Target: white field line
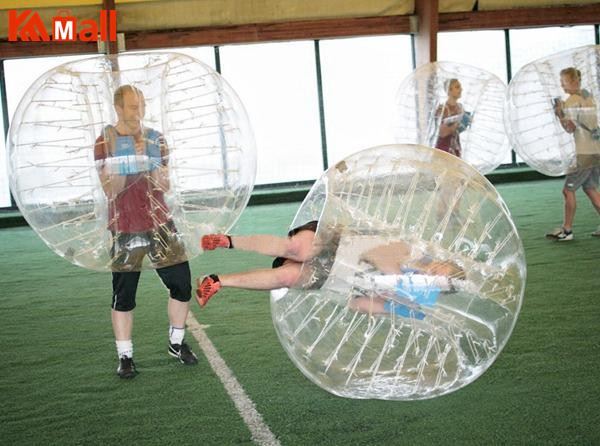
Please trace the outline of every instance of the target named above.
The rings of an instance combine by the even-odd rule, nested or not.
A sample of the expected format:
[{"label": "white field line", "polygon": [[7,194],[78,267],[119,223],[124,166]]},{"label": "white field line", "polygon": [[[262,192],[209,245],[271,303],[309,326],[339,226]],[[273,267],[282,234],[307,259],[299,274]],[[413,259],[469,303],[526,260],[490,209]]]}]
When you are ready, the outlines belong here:
[{"label": "white field line", "polygon": [[277,439],[264,422],[260,414],[235,377],[206,334],[202,326],[200,325],[191,312],[189,312],[187,319],[188,328],[198,343],[213,370],[220,379],[251,433],[252,439],[255,443],[261,446],[281,446]]}]

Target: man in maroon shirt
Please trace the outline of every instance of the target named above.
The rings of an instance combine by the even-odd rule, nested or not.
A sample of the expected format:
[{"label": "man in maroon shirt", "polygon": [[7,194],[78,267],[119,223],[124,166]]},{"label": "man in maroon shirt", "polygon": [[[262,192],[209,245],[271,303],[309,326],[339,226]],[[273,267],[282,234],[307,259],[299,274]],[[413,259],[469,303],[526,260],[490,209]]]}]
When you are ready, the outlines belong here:
[{"label": "man in maroon shirt", "polygon": [[137,288],[143,261],[147,256],[163,283],[169,290],[168,313],[170,324],[168,353],[184,364],[190,365],[197,364],[197,358],[183,339],[191,294],[191,275],[183,244],[170,217],[170,213],[163,196],[169,189],[168,150],[162,135],[154,129],[144,128],[142,121],[145,111],[145,100],[142,92],[134,86],[124,84],[114,92],[114,104],[118,119],[116,125],[104,127],[103,133],[95,142],[94,153],[102,186],[108,200],[109,212],[108,229],[112,232],[113,244],[111,251],[112,259],[113,291],[111,315],[119,359],[118,375],[122,378],[133,378],[137,373],[133,359],[132,328]]}]

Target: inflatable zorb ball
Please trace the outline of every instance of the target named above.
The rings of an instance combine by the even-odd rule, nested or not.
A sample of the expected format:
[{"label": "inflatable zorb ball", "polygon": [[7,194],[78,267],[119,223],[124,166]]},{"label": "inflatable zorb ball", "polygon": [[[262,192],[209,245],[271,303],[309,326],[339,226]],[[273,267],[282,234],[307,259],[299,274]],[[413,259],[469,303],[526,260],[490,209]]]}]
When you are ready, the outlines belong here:
[{"label": "inflatable zorb ball", "polygon": [[[419,144],[448,151],[447,146],[460,144],[460,157],[483,174],[491,172],[509,157],[510,150],[503,122],[503,111],[506,87],[503,81],[490,72],[468,65],[450,62],[435,62],[421,66],[404,79],[396,94],[396,111],[392,127],[396,142],[403,143]],[[458,80],[463,92],[458,99],[458,108],[448,104],[449,89]],[[452,130],[459,142],[449,142],[453,135],[444,134],[455,124]]]},{"label": "inflatable zorb ball", "polygon": [[276,290],[271,294],[272,316],[280,341],[291,359],[308,378],[327,391],[343,397],[400,400],[427,399],[453,392],[471,383],[489,368],[508,341],[521,308],[526,276],[526,265],[522,243],[502,198],[485,178],[465,162],[438,150],[416,145],[391,145],[376,147],[354,154],[326,172],[315,184],[299,209],[291,227],[297,227],[314,220],[319,221],[315,236],[315,256],[303,264],[300,282],[295,288]]},{"label": "inflatable zorb ball", "polygon": [[[31,85],[18,106],[10,128],[8,146],[11,190],[22,213],[30,225],[53,251],[74,264],[96,270],[128,271],[168,266],[194,257],[200,252],[199,241],[201,234],[228,231],[246,206],[254,183],[256,160],[254,138],[243,106],[234,91],[216,71],[187,55],[166,52],[94,57],[61,65],[44,74]],[[119,87],[124,88],[119,107],[113,105],[113,96]]]},{"label": "inflatable zorb ball", "polygon": [[[505,122],[511,143],[519,156],[532,168],[546,175],[559,176],[570,172],[579,167],[589,167],[600,164],[600,137],[598,103],[600,96],[600,46],[586,46],[562,52],[531,62],[520,69],[511,80],[507,92]],[[561,85],[561,71],[571,67],[579,70],[581,77],[579,92],[570,94]]]}]

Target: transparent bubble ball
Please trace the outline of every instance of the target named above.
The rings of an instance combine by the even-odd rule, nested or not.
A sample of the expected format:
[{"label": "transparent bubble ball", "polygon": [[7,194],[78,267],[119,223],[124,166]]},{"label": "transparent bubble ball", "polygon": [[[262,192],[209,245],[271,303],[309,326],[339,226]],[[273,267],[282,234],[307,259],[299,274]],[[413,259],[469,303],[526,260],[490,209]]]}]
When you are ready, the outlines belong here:
[{"label": "transparent bubble ball", "polygon": [[508,341],[521,308],[526,278],[526,265],[523,247],[508,210],[495,188],[471,166],[456,157],[435,149],[414,145],[390,145],[375,147],[356,153],[323,174],[306,197],[292,223],[294,228],[313,220],[319,221],[315,236],[315,256],[303,264],[300,282],[292,288],[273,291],[271,295],[272,316],[279,339],[290,358],[306,377],[325,390],[343,397],[364,399],[415,400],[437,397],[460,389],[475,380],[490,367]]},{"label": "transparent bubble ball", "polygon": [[[600,131],[596,130],[600,124],[597,104],[600,97],[600,79],[597,74],[600,64],[600,46],[592,45],[569,50],[539,59],[524,66],[514,75],[508,87],[505,122],[511,143],[518,155],[532,168],[546,175],[559,176],[568,173],[577,167],[577,153],[599,156],[596,165],[600,164]],[[574,67],[580,71],[582,95],[592,99],[593,106],[574,107],[564,108],[564,117],[574,123],[574,133],[565,131],[555,111],[555,103],[567,101],[570,95],[564,91],[561,85],[560,71],[569,67]]]},{"label": "transparent bubble ball", "polygon": [[[510,149],[503,123],[503,111],[505,99],[506,85],[499,77],[485,70],[468,65],[452,62],[434,62],[422,65],[403,80],[396,94],[396,111],[392,127],[396,142],[417,144],[444,149],[449,144],[443,140],[448,136],[440,134],[443,124],[453,125],[456,121],[457,128],[453,130],[457,135],[461,149],[460,157],[483,174],[491,172],[502,163],[510,159]],[[458,100],[460,107],[448,107],[449,89],[453,79],[457,79],[462,87],[462,93]]]},{"label": "transparent bubble ball", "polygon": [[[9,131],[8,146],[11,189],[20,210],[29,224],[52,250],[74,264],[94,270],[114,270],[117,262],[124,271],[168,266],[194,257],[200,253],[199,240],[202,234],[226,231],[231,228],[247,204],[254,184],[256,165],[256,152],[253,134],[245,110],[236,93],[218,73],[203,63],[187,55],[165,52],[93,57],[61,65],[44,74],[31,85],[18,106]],[[128,84],[141,91],[146,106],[139,133],[142,155],[134,151],[139,140],[113,132],[117,117],[113,100],[115,89]],[[100,172],[111,174],[109,184],[117,184],[116,178],[124,179],[123,190],[109,197],[100,180]],[[95,152],[103,143],[97,137],[111,134],[110,157],[99,160]],[[121,193],[135,190],[139,200],[123,200]],[[123,258],[120,247],[126,248],[128,258]],[[141,223],[134,217],[143,214],[145,221]]]}]

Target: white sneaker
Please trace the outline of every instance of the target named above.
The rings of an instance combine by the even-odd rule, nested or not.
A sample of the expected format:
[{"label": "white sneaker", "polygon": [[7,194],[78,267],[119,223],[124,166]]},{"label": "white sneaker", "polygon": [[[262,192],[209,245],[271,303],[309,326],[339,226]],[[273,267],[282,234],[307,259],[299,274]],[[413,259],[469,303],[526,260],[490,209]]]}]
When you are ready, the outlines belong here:
[{"label": "white sneaker", "polygon": [[596,237],[600,237],[600,226],[598,226],[598,227],[595,231],[591,233],[591,236]]},{"label": "white sneaker", "polygon": [[559,241],[570,241],[574,238],[572,230],[567,232],[564,228],[560,227],[559,228],[555,228],[552,232],[550,232],[545,235],[547,239],[548,238],[553,239]]},{"label": "white sneaker", "polygon": [[545,235],[546,238],[555,239],[557,239],[560,233],[561,234],[563,232],[563,228],[562,227],[558,227],[547,233]]},{"label": "white sneaker", "polygon": [[561,241],[569,241],[573,240],[574,236],[572,231],[567,231],[564,229],[560,232],[561,233],[557,235],[556,240],[560,242]]}]

